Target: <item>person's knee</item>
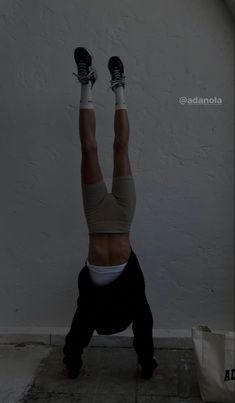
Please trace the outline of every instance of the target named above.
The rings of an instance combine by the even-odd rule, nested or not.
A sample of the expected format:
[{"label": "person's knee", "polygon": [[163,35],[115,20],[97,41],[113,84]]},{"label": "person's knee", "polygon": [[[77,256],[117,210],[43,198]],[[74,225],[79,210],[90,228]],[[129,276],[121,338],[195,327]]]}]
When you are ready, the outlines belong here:
[{"label": "person's knee", "polygon": [[128,153],[128,142],[129,144],[128,138],[116,138],[113,144],[113,148],[114,152],[123,154],[124,153]]},{"label": "person's knee", "polygon": [[83,142],[81,147],[82,151],[82,154],[85,156],[90,156],[88,155],[94,156],[92,155],[97,154],[97,144],[95,140],[90,140],[90,139]]}]

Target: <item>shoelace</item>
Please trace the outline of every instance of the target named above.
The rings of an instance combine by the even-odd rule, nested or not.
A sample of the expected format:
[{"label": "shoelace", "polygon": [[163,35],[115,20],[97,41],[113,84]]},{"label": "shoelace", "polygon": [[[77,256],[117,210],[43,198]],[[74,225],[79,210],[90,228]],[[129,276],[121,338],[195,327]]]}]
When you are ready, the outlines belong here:
[{"label": "shoelace", "polygon": [[114,80],[119,80],[121,78],[121,74],[119,69],[117,68],[115,69],[114,70],[114,74],[113,72],[114,78]]},{"label": "shoelace", "polygon": [[93,69],[89,67],[89,73],[87,73],[87,66],[85,62],[80,62],[78,66],[78,74],[74,73],[72,74],[75,75],[78,79],[82,79],[84,78],[88,79],[92,76],[94,72]]},{"label": "shoelace", "polygon": [[125,77],[123,74],[122,77],[120,71],[117,67],[117,69],[114,69],[114,73],[113,74],[114,78],[110,81],[111,85],[111,88],[117,84],[124,84],[125,82]]},{"label": "shoelace", "polygon": [[78,65],[78,76],[83,77],[87,75],[87,67],[85,62],[80,62]]}]

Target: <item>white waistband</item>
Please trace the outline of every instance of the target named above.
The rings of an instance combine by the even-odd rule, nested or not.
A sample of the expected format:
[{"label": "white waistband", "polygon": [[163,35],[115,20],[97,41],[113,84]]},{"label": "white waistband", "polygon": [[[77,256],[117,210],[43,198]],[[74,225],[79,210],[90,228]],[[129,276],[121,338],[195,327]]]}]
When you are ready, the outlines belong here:
[{"label": "white waistband", "polygon": [[99,266],[90,264],[87,259],[86,263],[89,269],[94,272],[98,273],[102,273],[102,274],[107,271],[109,272],[107,273],[115,273],[123,271],[127,263],[126,261],[124,264],[111,266]]},{"label": "white waistband", "polygon": [[100,266],[92,265],[87,261],[86,263],[88,267],[92,280],[98,285],[105,285],[112,282],[113,281],[119,276],[120,276],[124,269],[127,263],[127,262],[121,265],[109,266]]}]

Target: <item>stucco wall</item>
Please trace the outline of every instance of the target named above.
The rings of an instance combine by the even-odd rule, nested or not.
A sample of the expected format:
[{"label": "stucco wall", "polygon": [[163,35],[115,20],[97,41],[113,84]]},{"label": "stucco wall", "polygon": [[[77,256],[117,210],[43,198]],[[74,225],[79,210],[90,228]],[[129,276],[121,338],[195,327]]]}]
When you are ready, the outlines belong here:
[{"label": "stucco wall", "polygon": [[[142,1],[102,1],[6,0],[0,3],[0,20],[1,160],[0,286],[0,326],[69,326],[76,306],[77,290],[77,277],[87,257],[88,242],[86,222],[83,215],[80,182],[80,144],[78,130],[78,113],[80,86],[71,72],[76,71],[72,53],[76,46],[84,46],[92,51],[99,76],[93,91],[97,120],[97,138],[100,160],[105,179],[110,188],[113,167],[112,156],[114,97],[109,85],[108,58],[118,54],[124,62],[126,75],[126,99],[131,130],[130,154],[137,191],[137,206],[131,234],[132,245],[138,256],[145,275],[147,296],[152,309],[155,329],[188,329],[195,324],[206,324],[214,328],[231,328],[233,313],[233,216],[233,19],[222,0],[177,0],[177,7],[174,0]],[[181,97],[221,97],[222,105],[181,105],[177,100]]]}]

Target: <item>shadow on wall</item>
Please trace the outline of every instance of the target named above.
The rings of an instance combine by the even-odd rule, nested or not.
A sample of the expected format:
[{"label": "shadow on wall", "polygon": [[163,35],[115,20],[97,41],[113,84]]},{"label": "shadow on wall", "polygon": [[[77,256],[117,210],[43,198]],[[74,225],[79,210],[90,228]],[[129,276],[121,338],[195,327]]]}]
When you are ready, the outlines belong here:
[{"label": "shadow on wall", "polygon": [[225,2],[226,4],[233,16],[234,18],[235,14],[234,12],[235,6],[235,0],[225,0]]}]

